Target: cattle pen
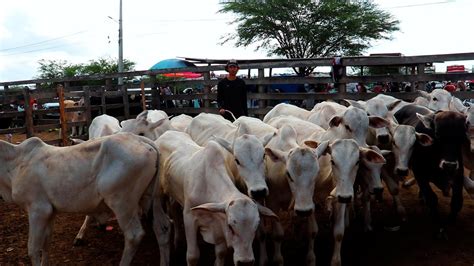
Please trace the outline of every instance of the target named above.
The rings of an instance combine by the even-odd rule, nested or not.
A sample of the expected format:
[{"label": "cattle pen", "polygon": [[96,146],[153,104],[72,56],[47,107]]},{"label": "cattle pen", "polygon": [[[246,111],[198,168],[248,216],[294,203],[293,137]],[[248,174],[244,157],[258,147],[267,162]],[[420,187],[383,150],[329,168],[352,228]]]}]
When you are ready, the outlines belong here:
[{"label": "cattle pen", "polygon": [[[0,135],[22,133],[29,137],[35,136],[36,132],[61,128],[61,136],[48,142],[55,145],[68,145],[67,129],[76,126],[88,126],[97,114],[109,114],[121,120],[133,118],[143,109],[160,109],[171,115],[184,114],[196,115],[202,112],[217,113],[217,108],[212,105],[217,95],[210,89],[217,84],[218,79],[213,77],[213,72],[223,70],[226,60],[210,60],[185,58],[199,66],[174,69],[151,70],[55,79],[42,79],[0,82],[4,89],[0,95],[0,103],[2,107],[0,114],[0,121],[8,121],[8,125],[0,127]],[[344,99],[366,100],[376,95],[375,93],[349,93],[346,85],[352,83],[399,82],[410,84],[404,92],[385,92],[402,100],[412,100],[419,95],[416,90],[425,88],[425,83],[433,81],[456,81],[474,80],[474,72],[446,73],[432,73],[427,70],[435,63],[474,60],[474,53],[458,53],[454,54],[422,55],[418,56],[381,55],[358,57],[342,57],[340,61],[337,80],[328,75],[300,77],[296,76],[274,76],[275,69],[329,67],[334,67],[334,58],[282,59],[238,60],[241,68],[240,74],[245,73],[244,81],[254,89],[247,95],[251,103],[249,110],[249,116],[263,117],[271,108],[273,102],[310,100],[319,101],[331,99],[337,101]],[[330,84],[334,84],[334,92],[277,92],[271,89],[281,85]],[[159,88],[165,85],[187,87],[201,87],[201,92],[188,94],[160,95]],[[169,79],[165,80],[158,78],[164,73],[188,72],[201,73],[203,77],[199,79]],[[170,107],[162,103],[169,100],[178,102],[195,100],[201,101],[200,107],[178,105]],[[84,112],[83,121],[75,122],[65,121],[66,112]],[[79,99],[84,98],[83,106],[65,108],[63,99]],[[398,73],[370,74],[369,69],[398,68]],[[469,99],[474,98],[472,91],[459,91],[452,93],[460,99]],[[24,103],[22,110],[6,108],[19,99]],[[140,82],[126,82],[122,85],[116,85],[119,76],[129,80],[135,79]],[[44,103],[58,103],[59,109],[43,109]],[[87,139],[87,135],[82,135],[77,138]]]}]

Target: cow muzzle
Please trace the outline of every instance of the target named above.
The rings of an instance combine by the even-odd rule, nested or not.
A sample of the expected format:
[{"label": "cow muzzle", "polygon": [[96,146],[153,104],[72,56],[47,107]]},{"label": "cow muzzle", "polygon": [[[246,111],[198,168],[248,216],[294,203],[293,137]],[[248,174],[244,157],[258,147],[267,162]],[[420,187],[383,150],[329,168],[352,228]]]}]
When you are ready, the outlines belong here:
[{"label": "cow muzzle", "polygon": [[255,190],[250,191],[251,197],[257,201],[262,200],[268,195],[268,189],[264,188],[265,189]]},{"label": "cow muzzle", "polygon": [[352,196],[337,196],[339,204],[340,203],[350,203],[352,200]]},{"label": "cow muzzle", "polygon": [[296,210],[295,208],[295,212],[297,216],[302,217],[307,217],[311,215],[313,211],[312,209],[306,210]]},{"label": "cow muzzle", "polygon": [[378,143],[381,144],[387,144],[390,140],[390,139],[389,135],[385,134],[383,135],[379,135],[377,138]]},{"label": "cow muzzle", "polygon": [[406,169],[397,168],[396,171],[397,176],[401,177],[405,177],[408,176],[409,171],[410,170]]},{"label": "cow muzzle", "polygon": [[254,265],[254,260],[250,261],[237,261],[236,265],[239,266],[250,266]]},{"label": "cow muzzle", "polygon": [[448,172],[453,172],[459,169],[459,165],[458,161],[454,161],[456,162],[442,160],[440,164],[440,168]]}]

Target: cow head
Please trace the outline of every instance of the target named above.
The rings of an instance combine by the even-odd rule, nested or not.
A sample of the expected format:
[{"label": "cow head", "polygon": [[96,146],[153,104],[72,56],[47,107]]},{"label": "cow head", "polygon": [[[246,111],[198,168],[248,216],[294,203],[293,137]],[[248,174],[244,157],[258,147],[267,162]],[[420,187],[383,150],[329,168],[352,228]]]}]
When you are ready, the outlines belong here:
[{"label": "cow head", "polygon": [[196,212],[203,212],[203,216],[208,216],[213,213],[225,213],[225,220],[222,224],[222,230],[226,240],[227,246],[232,247],[234,251],[233,255],[234,265],[253,263],[254,261],[254,256],[252,248],[252,243],[254,239],[256,231],[260,221],[259,214],[265,216],[271,217],[276,219],[278,217],[269,209],[257,204],[247,197],[241,197],[227,202],[217,203],[206,203],[190,209],[199,216]]},{"label": "cow head", "polygon": [[265,150],[266,155],[274,162],[281,162],[286,166],[279,171],[284,171],[285,177],[290,188],[293,199],[293,209],[298,216],[309,216],[314,210],[313,194],[315,188],[316,178],[319,172],[319,167],[318,158],[327,151],[328,141],[325,141],[319,144],[313,141],[306,141],[305,143],[309,147],[302,147],[298,146],[291,149],[287,152],[284,152],[277,149],[267,148]]},{"label": "cow head", "polygon": [[444,170],[450,173],[459,170],[462,166],[462,162],[461,149],[463,144],[467,139],[468,124],[466,122],[466,116],[458,112],[448,111],[439,111],[439,112],[426,115],[416,114],[417,116],[423,124],[423,126],[431,131],[435,139],[435,144],[437,145],[440,157],[439,167]]},{"label": "cow head", "polygon": [[236,137],[232,143],[222,138],[215,137],[216,142],[217,142],[227,150],[234,155],[234,159],[238,174],[243,180],[247,189],[247,194],[258,201],[268,195],[268,188],[265,181],[264,170],[264,148],[261,140],[254,135],[243,134],[243,135]]},{"label": "cow head", "polygon": [[445,111],[450,110],[450,104],[452,99],[452,95],[447,91],[443,89],[435,89],[430,93],[422,90],[418,90],[422,97],[426,98],[428,101],[428,108],[434,111],[445,110]]},{"label": "cow head", "polygon": [[417,133],[414,127],[409,125],[400,125],[393,122],[390,127],[390,132],[392,136],[392,144],[391,150],[393,154],[395,162],[394,169],[396,175],[400,177],[404,177],[408,175],[409,169],[409,161],[413,152],[413,148],[416,142],[423,146],[428,146],[433,144],[433,140],[429,135],[422,133]]},{"label": "cow head", "polygon": [[[359,167],[358,175],[362,180],[362,181],[368,189],[369,193],[375,195],[378,199],[382,198],[383,189],[384,189],[382,182],[381,177],[382,168],[386,162],[384,156],[391,152],[386,150],[381,150],[376,146],[370,146],[370,149],[364,148],[360,148],[360,161],[362,162]],[[370,150],[372,150],[376,153],[371,153]],[[378,156],[382,154],[382,157]]]},{"label": "cow head", "polygon": [[155,122],[149,122],[145,117],[139,117],[141,118],[131,119],[125,120],[120,123],[121,127],[122,127],[121,132],[129,132],[138,135],[143,136],[152,140],[155,140],[160,136],[156,134],[156,129],[161,126],[165,123],[169,123],[169,118],[163,118]]},{"label": "cow head", "polygon": [[466,122],[468,130],[468,135],[470,143],[470,151],[473,152],[474,152],[474,108],[470,103],[469,106],[462,112],[467,115],[466,120]]}]

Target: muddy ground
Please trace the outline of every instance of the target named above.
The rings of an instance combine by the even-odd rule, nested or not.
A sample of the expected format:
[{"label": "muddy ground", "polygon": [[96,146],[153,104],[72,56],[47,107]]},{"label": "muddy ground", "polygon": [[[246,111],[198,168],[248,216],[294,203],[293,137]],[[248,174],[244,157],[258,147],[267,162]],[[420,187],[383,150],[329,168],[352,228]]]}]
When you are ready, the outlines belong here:
[{"label": "muddy ground", "polygon": [[[363,233],[360,219],[356,217],[347,231],[344,239],[342,255],[343,265],[418,265],[447,265],[474,265],[474,202],[466,193],[464,205],[456,225],[448,230],[448,240],[439,240],[435,238],[426,209],[418,198],[418,189],[416,185],[408,189],[401,189],[402,200],[408,212],[408,221],[402,225],[400,230],[395,232],[384,230],[385,225],[397,224],[392,211],[390,197],[385,193],[383,203],[374,203],[373,212],[374,233]],[[86,234],[86,244],[78,247],[72,245],[73,240],[82,223],[84,216],[79,214],[59,214],[56,218],[50,252],[52,265],[118,265],[123,247],[123,238],[120,230],[115,221],[109,223],[113,228],[109,231],[102,231],[92,227]],[[0,201],[0,265],[30,265],[27,253],[28,222],[26,213],[13,204]],[[332,248],[332,237],[326,213],[321,209],[317,209],[317,218],[320,231],[315,248],[318,265],[329,265]],[[303,265],[304,251],[305,246],[298,235],[300,229],[287,227],[286,238],[283,248],[286,265]],[[159,265],[158,247],[150,226],[145,226],[147,233],[141,244],[132,265]],[[211,245],[203,245],[200,265],[213,265],[213,258]],[[173,265],[185,265],[185,255],[182,253],[172,255]],[[443,212],[447,212],[450,200],[438,194]],[[14,141],[21,141],[21,137],[14,137]],[[47,132],[46,135],[56,134]]]}]

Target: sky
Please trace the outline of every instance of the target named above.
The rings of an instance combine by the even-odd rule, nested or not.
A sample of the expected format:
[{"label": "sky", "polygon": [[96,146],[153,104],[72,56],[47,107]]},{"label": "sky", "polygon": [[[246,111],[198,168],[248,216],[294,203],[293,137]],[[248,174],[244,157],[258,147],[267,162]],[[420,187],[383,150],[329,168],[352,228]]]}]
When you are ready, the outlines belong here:
[{"label": "sky", "polygon": [[[64,60],[73,64],[83,64],[99,58],[118,58],[119,0],[86,0],[76,1],[54,0],[17,0],[15,1],[0,1],[0,82],[33,79],[38,75],[39,60]],[[123,0],[123,57],[136,63],[135,70],[146,70],[161,60],[179,57],[188,57],[218,59],[259,59],[268,58],[266,51],[255,51],[255,47],[235,47],[233,42],[221,44],[222,36],[235,32],[235,25],[229,25],[233,15],[218,13],[220,7],[219,0],[176,0],[170,1],[158,0]],[[474,34],[472,34],[474,0],[373,0],[379,7],[389,12],[400,21],[400,30],[392,35],[393,39],[373,42],[372,47],[366,51],[365,55],[372,53],[401,53],[406,56],[436,54],[474,52]],[[465,64],[470,70],[474,65],[473,60],[462,62],[449,62],[449,64]],[[446,64],[436,65],[438,71],[445,71]]]}]

